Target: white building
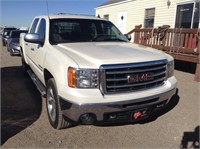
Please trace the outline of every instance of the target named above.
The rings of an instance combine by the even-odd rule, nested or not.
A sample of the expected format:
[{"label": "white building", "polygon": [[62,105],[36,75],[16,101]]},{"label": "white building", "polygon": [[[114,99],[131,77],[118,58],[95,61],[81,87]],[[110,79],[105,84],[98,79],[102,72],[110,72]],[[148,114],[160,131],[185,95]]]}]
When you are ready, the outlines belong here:
[{"label": "white building", "polygon": [[99,17],[105,18],[111,21],[124,33],[126,33],[133,29],[137,25],[143,24],[142,25],[143,28],[155,28],[159,26],[166,25],[170,25],[171,28],[200,28],[199,8],[200,10],[200,0],[109,0],[109,1],[101,5],[96,8],[96,16],[101,16]]}]

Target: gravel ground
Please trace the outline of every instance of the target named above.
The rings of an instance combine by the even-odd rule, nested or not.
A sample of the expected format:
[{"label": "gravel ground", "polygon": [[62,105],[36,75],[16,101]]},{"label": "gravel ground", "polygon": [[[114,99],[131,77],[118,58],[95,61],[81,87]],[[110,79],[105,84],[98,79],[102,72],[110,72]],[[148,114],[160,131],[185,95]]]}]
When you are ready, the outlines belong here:
[{"label": "gravel ground", "polygon": [[11,57],[5,47],[0,46],[1,60],[1,147],[4,148],[180,148],[181,146],[186,148],[193,147],[199,147],[199,129],[200,125],[199,116],[200,99],[199,92],[200,83],[194,82],[194,74],[193,74],[175,70],[175,75],[178,81],[178,96],[175,97],[171,106],[163,111],[158,113],[159,117],[150,119],[141,123],[111,126],[75,126],[69,129],[55,130],[49,125],[45,104],[45,99],[43,99],[29,77],[24,76],[21,69],[21,59],[17,56]]}]

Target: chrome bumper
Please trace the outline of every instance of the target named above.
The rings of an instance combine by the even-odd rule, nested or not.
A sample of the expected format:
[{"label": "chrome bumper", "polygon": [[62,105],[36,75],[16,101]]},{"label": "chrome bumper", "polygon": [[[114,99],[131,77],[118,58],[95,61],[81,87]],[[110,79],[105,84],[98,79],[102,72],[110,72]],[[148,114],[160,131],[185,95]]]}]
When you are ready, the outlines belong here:
[{"label": "chrome bumper", "polygon": [[119,112],[128,111],[132,111],[146,107],[150,107],[154,105],[156,105],[163,102],[163,101],[167,101],[164,103],[168,103],[172,97],[176,92],[176,88],[174,88],[174,89],[167,92],[149,97],[144,98],[140,99],[136,99],[127,101],[119,102],[106,103],[102,104],[101,103],[95,104],[88,104],[80,105],[69,102],[68,100],[61,97],[60,98],[60,103],[63,114],[65,116],[69,119],[75,122],[79,122],[80,116],[87,113],[95,114],[97,122],[98,121],[104,121],[104,114],[106,113]]}]

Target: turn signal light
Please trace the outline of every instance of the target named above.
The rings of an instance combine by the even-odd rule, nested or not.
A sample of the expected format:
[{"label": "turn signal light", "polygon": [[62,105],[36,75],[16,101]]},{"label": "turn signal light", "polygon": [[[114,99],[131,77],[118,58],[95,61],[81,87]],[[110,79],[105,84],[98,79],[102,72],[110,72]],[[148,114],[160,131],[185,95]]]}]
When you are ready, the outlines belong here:
[{"label": "turn signal light", "polygon": [[75,88],[76,86],[76,70],[74,68],[70,67],[68,69],[68,83],[69,87]]}]

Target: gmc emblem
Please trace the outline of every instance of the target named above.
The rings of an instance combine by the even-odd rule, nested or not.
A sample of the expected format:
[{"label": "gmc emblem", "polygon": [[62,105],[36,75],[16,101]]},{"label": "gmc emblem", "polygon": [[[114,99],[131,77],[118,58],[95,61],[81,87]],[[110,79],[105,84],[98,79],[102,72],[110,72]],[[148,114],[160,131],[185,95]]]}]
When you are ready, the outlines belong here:
[{"label": "gmc emblem", "polygon": [[128,75],[127,78],[128,83],[135,83],[149,81],[154,79],[153,74],[154,73],[144,73],[140,74],[136,74]]}]

